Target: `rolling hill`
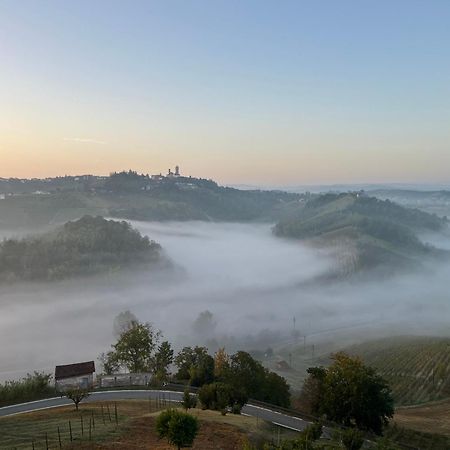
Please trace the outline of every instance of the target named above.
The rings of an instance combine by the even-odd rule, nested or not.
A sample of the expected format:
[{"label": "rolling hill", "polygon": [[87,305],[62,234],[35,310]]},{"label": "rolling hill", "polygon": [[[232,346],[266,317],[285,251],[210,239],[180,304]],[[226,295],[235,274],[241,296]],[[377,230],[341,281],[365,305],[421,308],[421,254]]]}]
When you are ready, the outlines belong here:
[{"label": "rolling hill", "polygon": [[67,223],[46,234],[20,239],[7,239],[0,243],[0,281],[9,282],[24,280],[45,281],[118,270],[125,268],[153,264],[161,259],[160,251],[161,247],[156,243],[143,236],[126,222],[121,222],[106,220],[101,217],[84,216],[79,220]]},{"label": "rolling hill", "polygon": [[415,233],[422,232],[438,232],[448,227],[448,220],[414,209],[409,209],[388,201],[383,201],[357,193],[327,194],[314,197],[297,208],[290,217],[277,223],[273,232],[278,236],[306,240],[317,245],[334,248],[339,264],[338,269],[341,275],[347,275],[362,270],[375,268],[390,271],[392,267],[413,267],[420,263],[425,256],[438,256],[446,253],[421,242]]},{"label": "rolling hill", "polygon": [[212,180],[187,177],[172,178],[168,177],[155,178],[129,171],[112,174],[108,177],[83,176],[79,177],[61,177],[43,180],[0,180],[0,229],[17,228],[34,228],[76,219],[86,214],[107,216],[132,220],[157,221],[177,220],[230,221],[244,222],[255,221],[273,222],[283,217],[303,199],[309,196],[305,194],[297,194],[278,191],[244,190],[220,186]]}]

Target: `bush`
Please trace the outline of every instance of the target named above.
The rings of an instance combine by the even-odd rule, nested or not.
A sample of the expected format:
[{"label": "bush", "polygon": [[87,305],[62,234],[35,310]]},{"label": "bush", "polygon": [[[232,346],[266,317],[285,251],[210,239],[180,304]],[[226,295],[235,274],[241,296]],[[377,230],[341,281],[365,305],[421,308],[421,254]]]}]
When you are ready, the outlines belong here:
[{"label": "bush", "polygon": [[156,423],[156,430],[160,438],[166,437],[170,443],[180,449],[183,447],[187,447],[192,446],[194,440],[198,432],[199,427],[197,419],[191,415],[175,410],[168,410],[161,413],[158,417]]},{"label": "bush", "polygon": [[198,393],[198,397],[204,409],[220,410],[224,416],[225,415],[228,407],[233,403],[232,390],[228,384],[217,382],[205,385],[200,389]]},{"label": "bush", "polygon": [[208,384],[201,387],[198,392],[198,398],[201,403],[203,409],[214,409],[216,408],[215,385],[213,384]]},{"label": "bush", "polygon": [[316,422],[307,426],[300,434],[299,438],[291,440],[287,440],[282,443],[280,450],[312,450],[314,447],[313,442],[321,438],[322,432],[322,425],[320,422]]},{"label": "bush", "polygon": [[343,444],[346,450],[359,450],[364,443],[364,437],[362,432],[354,428],[350,428],[343,431],[341,435],[342,444]]},{"label": "bush", "polygon": [[320,422],[316,422],[309,425],[303,430],[302,435],[309,441],[315,441],[319,439],[322,435],[323,426]]},{"label": "bush", "polygon": [[238,403],[234,403],[231,410],[232,414],[235,414],[240,415],[242,410],[242,405]]},{"label": "bush", "polygon": [[26,377],[19,381],[8,381],[3,384],[0,384],[0,406],[6,406],[16,403],[20,403],[49,397],[55,394],[55,390],[49,383],[51,378],[50,374],[35,372],[32,374],[28,374]]}]

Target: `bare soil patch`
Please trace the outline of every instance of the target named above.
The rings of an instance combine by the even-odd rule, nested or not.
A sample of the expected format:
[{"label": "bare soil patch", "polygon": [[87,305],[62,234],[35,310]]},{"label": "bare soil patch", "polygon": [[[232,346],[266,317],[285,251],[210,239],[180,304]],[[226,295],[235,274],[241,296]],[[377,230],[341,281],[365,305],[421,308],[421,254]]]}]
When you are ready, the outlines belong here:
[{"label": "bare soil patch", "polygon": [[450,437],[450,399],[445,401],[426,404],[420,406],[400,408],[396,410],[394,418],[395,422],[401,426],[423,432],[430,433],[441,434]]}]

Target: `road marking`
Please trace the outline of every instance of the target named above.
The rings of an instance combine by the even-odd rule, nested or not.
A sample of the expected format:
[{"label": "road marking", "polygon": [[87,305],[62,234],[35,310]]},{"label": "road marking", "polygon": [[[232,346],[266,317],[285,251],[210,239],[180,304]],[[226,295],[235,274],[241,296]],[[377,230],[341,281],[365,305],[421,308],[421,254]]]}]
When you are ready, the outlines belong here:
[{"label": "road marking", "polygon": [[296,429],[298,428],[291,427],[287,425],[282,424],[275,422],[271,422],[275,425],[285,428],[295,431],[299,432],[303,430]]},{"label": "road marking", "polygon": [[244,405],[246,406],[254,408],[255,408],[269,412],[280,415],[284,417],[289,417],[293,419],[301,421],[307,423],[312,423],[300,418],[299,418],[295,416],[291,416],[286,414],[281,413],[277,411],[272,410],[258,406],[250,404]]},{"label": "road marking", "polygon": [[0,415],[0,419],[2,417],[7,417],[22,414],[32,413],[38,411],[68,406],[72,405],[70,404],[72,403],[69,403],[65,404],[61,404],[55,405],[39,408],[28,410],[11,413],[3,415]]}]

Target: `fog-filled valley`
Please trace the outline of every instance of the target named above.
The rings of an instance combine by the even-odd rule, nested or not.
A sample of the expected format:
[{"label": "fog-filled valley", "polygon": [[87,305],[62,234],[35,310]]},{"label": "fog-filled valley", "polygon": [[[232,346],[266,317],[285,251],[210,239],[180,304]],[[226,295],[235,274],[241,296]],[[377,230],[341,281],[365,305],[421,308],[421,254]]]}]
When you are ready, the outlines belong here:
[{"label": "fog-filled valley", "polygon": [[229,2],[225,1],[47,2],[4,0],[0,2],[0,52],[3,63],[0,78],[0,272],[0,450],[22,449],[245,450],[450,450],[450,96],[450,1],[342,1]]},{"label": "fog-filled valley", "polygon": [[[332,250],[309,245],[299,241],[277,237],[272,232],[273,224],[252,224],[201,222],[132,222],[140,232],[159,243],[170,264],[155,270],[131,270],[113,274],[48,282],[27,282],[4,284],[0,287],[0,339],[5,343],[0,350],[1,380],[15,378],[33,370],[52,371],[55,365],[97,358],[113,341],[112,325],[115,315],[129,309],[142,321],[149,321],[165,335],[178,349],[187,344],[207,344],[213,351],[224,345],[230,352],[238,349],[257,350],[300,342],[300,337],[307,336],[308,344],[332,340],[343,346],[372,338],[403,334],[450,335],[450,305],[448,301],[448,279],[450,264],[445,261],[436,261],[416,270],[381,279],[374,275],[362,278],[328,279],[324,276],[338,263]],[[213,314],[213,323],[205,330],[198,330],[193,325],[199,314],[207,310]],[[450,240],[443,235],[434,234],[427,239],[448,249]],[[2,231],[2,237],[18,236],[14,231]]]}]

